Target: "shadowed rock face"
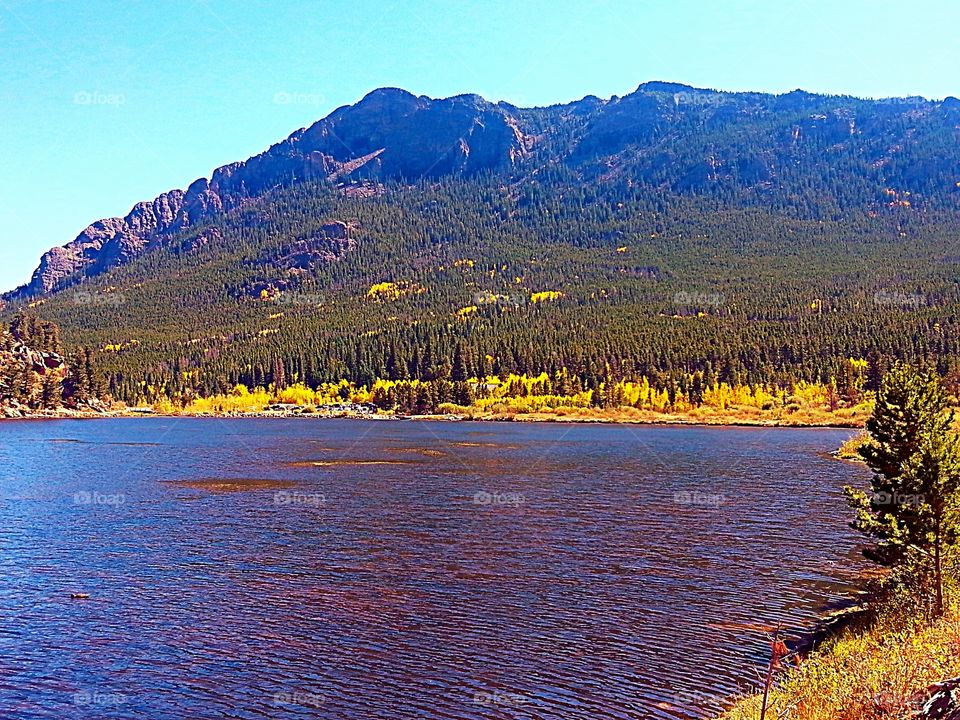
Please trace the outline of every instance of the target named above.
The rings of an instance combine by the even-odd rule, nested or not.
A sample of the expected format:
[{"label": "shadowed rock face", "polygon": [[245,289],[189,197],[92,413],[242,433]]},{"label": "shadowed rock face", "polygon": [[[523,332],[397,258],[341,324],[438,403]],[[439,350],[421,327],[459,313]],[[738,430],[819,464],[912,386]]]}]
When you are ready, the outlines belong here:
[{"label": "shadowed rock face", "polygon": [[315,235],[282,248],[272,259],[274,264],[289,271],[308,270],[316,265],[335,261],[355,248],[355,241],[351,235],[351,226],[341,221],[334,221],[323,225]]},{"label": "shadowed rock face", "polygon": [[[798,91],[779,96],[702,90],[675,83],[649,82],[625,97],[605,100],[590,96],[574,103],[526,110],[505,103],[493,104],[474,94],[436,100],[393,88],[376,89],[353,106],[344,106],[251,159],[217,168],[209,179],[199,178],[186,189],[167,192],[152,201],[137,204],[126,217],[97,220],[66,245],[52,249],[43,256],[31,282],[4,296],[9,301],[55,292],[88,275],[96,275],[167,243],[171,237],[203,220],[228,211],[279,186],[310,180],[346,183],[359,196],[378,193],[381,180],[406,181],[493,172],[512,178],[558,162],[572,168],[583,183],[621,179],[689,193],[708,192],[720,186],[776,188],[785,170],[807,162],[815,176],[831,171],[832,154],[823,149],[851,146],[863,160],[862,175],[892,167],[903,177],[882,180],[926,182],[928,187],[946,180],[954,193],[960,152],[947,158],[933,143],[926,159],[915,167],[889,164],[889,157],[919,122],[938,133],[950,133],[960,126],[960,102],[951,97],[940,103],[914,98],[880,102],[821,96]],[[750,146],[732,144],[748,132]],[[192,245],[204,244],[213,236],[203,236]]]},{"label": "shadowed rock face", "polygon": [[915,716],[918,720],[960,720],[960,678],[952,678],[933,685],[928,689],[926,694],[921,694],[922,706]]}]

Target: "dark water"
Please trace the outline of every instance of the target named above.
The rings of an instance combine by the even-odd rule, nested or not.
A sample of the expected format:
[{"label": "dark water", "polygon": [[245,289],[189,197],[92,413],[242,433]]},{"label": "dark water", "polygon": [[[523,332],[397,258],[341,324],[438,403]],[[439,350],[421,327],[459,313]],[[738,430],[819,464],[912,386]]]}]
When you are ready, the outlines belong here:
[{"label": "dark water", "polygon": [[790,632],[808,628],[828,603],[849,593],[859,563],[839,488],[863,479],[863,470],[822,457],[849,435],[848,431],[340,421],[156,419],[0,423],[0,718],[128,718],[519,719],[690,718],[710,713],[725,696],[752,685],[765,658],[764,627],[781,622]]}]

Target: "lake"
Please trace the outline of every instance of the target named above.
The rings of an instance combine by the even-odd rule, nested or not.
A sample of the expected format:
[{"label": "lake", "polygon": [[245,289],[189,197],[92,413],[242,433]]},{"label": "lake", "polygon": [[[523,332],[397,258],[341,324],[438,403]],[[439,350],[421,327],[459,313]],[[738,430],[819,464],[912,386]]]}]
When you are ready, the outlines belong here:
[{"label": "lake", "polygon": [[866,482],[867,470],[826,457],[851,430],[323,420],[133,418],[88,421],[0,422],[0,716],[6,718],[124,718],[519,719],[692,718],[708,716],[727,695],[755,686],[769,649],[763,630],[780,622],[789,634],[808,630],[831,605],[850,595],[862,565],[841,490],[845,484]]}]

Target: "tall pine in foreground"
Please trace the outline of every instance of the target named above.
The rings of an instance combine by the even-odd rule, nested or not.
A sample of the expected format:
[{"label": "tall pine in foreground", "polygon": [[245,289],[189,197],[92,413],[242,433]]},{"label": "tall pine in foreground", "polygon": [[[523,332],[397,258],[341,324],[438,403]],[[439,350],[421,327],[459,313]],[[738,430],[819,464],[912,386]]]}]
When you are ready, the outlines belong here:
[{"label": "tall pine in foreground", "polygon": [[934,617],[942,616],[944,609],[944,568],[947,557],[957,544],[958,506],[960,502],[960,458],[957,435],[952,431],[953,412],[949,408],[948,395],[933,372],[898,363],[885,377],[878,392],[875,409],[866,425],[871,441],[859,451],[874,473],[870,493],[847,487],[846,492],[856,513],[853,527],[877,542],[864,553],[868,558],[894,570],[894,579],[919,591],[922,596],[932,600]]}]

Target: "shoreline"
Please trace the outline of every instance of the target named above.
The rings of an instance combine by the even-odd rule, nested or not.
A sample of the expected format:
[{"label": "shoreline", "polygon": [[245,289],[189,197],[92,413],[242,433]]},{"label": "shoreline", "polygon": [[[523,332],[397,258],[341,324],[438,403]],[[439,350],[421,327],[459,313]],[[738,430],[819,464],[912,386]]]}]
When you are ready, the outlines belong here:
[{"label": "shoreline", "polygon": [[74,419],[83,420],[126,418],[149,418],[154,417],[228,419],[286,419],[323,420],[348,419],[378,422],[393,421],[473,422],[496,423],[541,423],[706,427],[777,428],[814,428],[859,430],[863,428],[863,420],[855,417],[793,420],[780,418],[745,418],[728,416],[698,417],[670,414],[661,414],[638,417],[628,413],[580,414],[554,413],[521,413],[505,415],[489,414],[478,415],[454,414],[401,415],[390,413],[249,411],[245,412],[187,413],[145,412],[127,408],[115,410],[75,410],[65,409],[27,413],[11,416],[0,413],[0,422]]},{"label": "shoreline", "polygon": [[[858,625],[868,621],[874,611],[871,606],[871,601],[876,599],[867,590],[860,590],[847,597],[826,605],[823,614],[809,628],[791,637],[782,637],[789,650],[784,667],[799,667],[798,663],[806,660],[812,655],[817,653],[831,641],[840,639],[847,630],[853,631]],[[756,701],[763,691],[761,687],[746,692],[730,695],[720,703],[721,710],[718,715],[713,716],[713,720],[730,720],[731,716]]]}]

